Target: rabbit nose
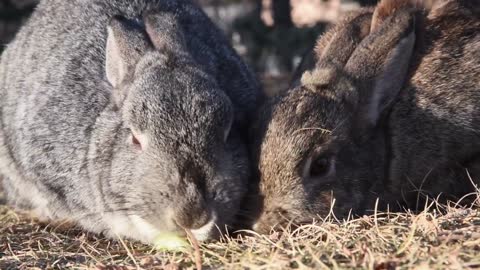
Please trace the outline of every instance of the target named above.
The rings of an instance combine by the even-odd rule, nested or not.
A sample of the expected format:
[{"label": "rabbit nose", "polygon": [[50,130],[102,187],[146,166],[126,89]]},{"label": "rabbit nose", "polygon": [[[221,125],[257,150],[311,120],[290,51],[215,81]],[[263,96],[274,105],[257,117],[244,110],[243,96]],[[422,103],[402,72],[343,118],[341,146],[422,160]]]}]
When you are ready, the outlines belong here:
[{"label": "rabbit nose", "polygon": [[210,238],[215,238],[219,235],[220,231],[216,224],[217,219],[215,214],[214,212],[211,216],[211,217],[207,223],[201,227],[197,229],[193,229],[191,230],[192,234],[196,237],[197,240],[202,241],[206,240]]},{"label": "rabbit nose", "polygon": [[280,209],[276,209],[272,210],[265,210],[262,214],[258,220],[253,226],[254,231],[256,231],[262,234],[269,234],[271,231],[288,224],[288,216],[287,218],[288,213],[284,210]]},{"label": "rabbit nose", "polygon": [[281,225],[276,221],[273,220],[269,217],[261,218],[261,219],[256,222],[253,226],[253,230],[261,234],[269,234],[279,226]]},{"label": "rabbit nose", "polygon": [[201,209],[189,209],[191,210],[177,212],[176,215],[175,220],[177,224],[183,228],[193,229],[197,229],[200,228],[208,223],[211,219],[211,215],[207,210]]},{"label": "rabbit nose", "polygon": [[211,214],[207,211],[203,211],[199,213],[188,213],[178,214],[175,220],[177,224],[181,227],[185,229],[189,229],[198,241],[204,241],[208,239],[216,238],[220,235],[220,230],[216,226],[216,221],[217,219],[215,213]]},{"label": "rabbit nose", "polygon": [[196,196],[196,198],[190,198],[182,202],[176,202],[175,213],[175,220],[177,224],[183,228],[196,229],[201,227],[208,223],[212,216],[205,201],[202,196]]},{"label": "rabbit nose", "polygon": [[206,224],[211,217],[211,215],[205,196],[205,183],[204,179],[200,173],[191,166],[188,170],[184,171],[180,179],[179,184],[176,188],[176,194],[174,202],[175,216],[175,220],[180,227],[191,229],[198,228]]}]

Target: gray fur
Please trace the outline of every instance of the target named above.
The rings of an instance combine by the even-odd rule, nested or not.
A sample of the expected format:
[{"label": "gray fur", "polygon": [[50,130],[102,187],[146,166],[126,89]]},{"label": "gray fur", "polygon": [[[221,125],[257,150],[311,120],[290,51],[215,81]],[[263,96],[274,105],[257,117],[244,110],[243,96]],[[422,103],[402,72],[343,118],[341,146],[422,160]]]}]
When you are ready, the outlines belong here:
[{"label": "gray fur", "polygon": [[[246,189],[249,169],[244,131],[261,95],[257,81],[223,36],[197,5],[189,1],[157,0],[43,0],[31,17],[2,55],[0,69],[0,173],[3,177],[9,203],[17,207],[32,209],[40,216],[53,219],[69,219],[94,232],[103,232],[111,236],[124,236],[150,243],[160,231],[182,231],[181,226],[194,230],[213,220],[220,229],[231,223]],[[218,230],[213,226],[199,233],[201,240],[218,236]],[[133,142],[132,131],[143,145],[141,149]]]},{"label": "gray fur", "polygon": [[[276,225],[292,219],[297,223],[308,222],[317,217],[326,215],[332,210],[339,217],[346,217],[351,212],[361,214],[374,207],[376,198],[380,198],[379,209],[385,209],[388,204],[391,209],[422,207],[421,200],[426,195],[443,199],[457,199],[475,190],[471,180],[478,185],[480,181],[479,167],[480,141],[480,19],[478,9],[469,8],[471,1],[451,0],[429,11],[396,1],[382,0],[384,9],[376,13],[385,17],[375,19],[376,26],[369,29],[367,37],[361,29],[368,29],[371,23],[360,19],[373,14],[369,9],[359,11],[337,25],[319,40],[316,53],[317,61],[315,69],[304,73],[300,85],[268,102],[262,110],[254,129],[255,141],[253,148],[260,178],[260,194],[263,199],[263,209],[254,229],[265,232]],[[316,157],[327,157],[332,166],[318,177],[305,175],[306,168]],[[400,8],[389,8],[400,4]]]}]

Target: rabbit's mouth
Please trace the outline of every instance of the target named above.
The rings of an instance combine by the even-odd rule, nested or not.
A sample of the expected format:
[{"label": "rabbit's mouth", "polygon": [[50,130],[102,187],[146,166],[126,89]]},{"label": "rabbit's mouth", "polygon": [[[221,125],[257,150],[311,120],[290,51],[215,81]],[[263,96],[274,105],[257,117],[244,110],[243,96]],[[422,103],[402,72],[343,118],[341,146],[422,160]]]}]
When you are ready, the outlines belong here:
[{"label": "rabbit's mouth", "polygon": [[197,240],[202,241],[204,241],[212,238],[220,233],[220,230],[216,224],[217,220],[216,214],[212,214],[212,216],[210,220],[204,225],[199,228],[190,230]]},{"label": "rabbit's mouth", "polygon": [[148,244],[156,243],[157,236],[163,234],[176,235],[180,237],[186,236],[184,232],[188,231],[199,241],[204,241],[218,238],[222,232],[217,224],[217,214],[212,213],[211,218],[207,220],[202,225],[196,224],[195,228],[189,227],[185,227],[179,226],[172,218],[172,223],[168,229],[165,223],[159,225],[138,215],[123,216],[121,215],[110,215],[107,219],[109,222],[111,229],[110,233],[111,237],[116,237],[121,236],[141,241]]}]

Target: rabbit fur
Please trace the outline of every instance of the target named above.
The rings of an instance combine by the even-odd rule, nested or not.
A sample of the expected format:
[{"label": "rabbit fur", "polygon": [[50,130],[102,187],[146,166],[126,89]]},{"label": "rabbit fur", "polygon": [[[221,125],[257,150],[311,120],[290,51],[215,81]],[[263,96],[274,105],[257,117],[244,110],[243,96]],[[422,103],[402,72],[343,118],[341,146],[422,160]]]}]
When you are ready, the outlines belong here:
[{"label": "rabbit fur", "polygon": [[262,96],[257,79],[230,46],[224,36],[196,4],[190,1],[156,0],[42,0],[31,17],[0,58],[0,174],[4,179],[8,202],[15,207],[29,209],[42,218],[71,220],[88,230],[114,237],[127,237],[151,244],[160,232],[182,233],[184,228],[190,229],[199,240],[214,238],[230,224],[246,191],[249,169],[245,130]]},{"label": "rabbit fur", "polygon": [[262,107],[252,130],[253,138],[252,153],[259,184],[259,198],[261,205],[254,228],[261,232],[268,232],[272,227],[294,223],[299,224],[334,213],[338,218],[367,213],[377,205],[377,209],[421,208],[424,197],[430,197],[447,200],[457,200],[475,191],[480,179],[480,25],[478,1],[426,1],[422,6],[417,1],[383,0],[374,8],[364,8],[349,15],[319,38],[314,53],[316,62],[313,68],[298,73],[303,75],[291,89],[271,99]]}]

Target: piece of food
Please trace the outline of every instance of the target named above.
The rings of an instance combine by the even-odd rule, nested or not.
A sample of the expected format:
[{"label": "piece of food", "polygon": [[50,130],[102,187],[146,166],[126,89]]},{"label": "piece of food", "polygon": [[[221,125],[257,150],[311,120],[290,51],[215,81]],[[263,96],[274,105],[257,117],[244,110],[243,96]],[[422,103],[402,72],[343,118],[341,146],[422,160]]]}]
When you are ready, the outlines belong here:
[{"label": "piece of food", "polygon": [[154,248],[158,250],[173,251],[186,251],[188,246],[190,246],[187,240],[183,237],[179,236],[175,233],[165,232],[166,233],[161,233],[156,236],[154,242]]}]

